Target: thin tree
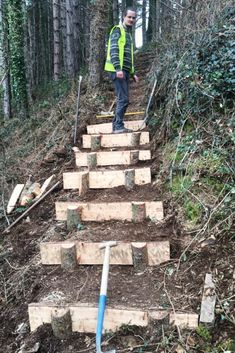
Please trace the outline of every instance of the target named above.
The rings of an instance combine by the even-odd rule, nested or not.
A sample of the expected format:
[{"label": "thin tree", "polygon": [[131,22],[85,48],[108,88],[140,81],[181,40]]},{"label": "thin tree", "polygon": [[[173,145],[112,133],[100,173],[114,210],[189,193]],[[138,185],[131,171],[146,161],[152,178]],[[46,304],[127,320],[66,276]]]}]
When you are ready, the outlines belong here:
[{"label": "thin tree", "polygon": [[12,79],[13,97],[17,107],[18,114],[21,118],[25,118],[29,116],[27,87],[26,76],[25,60],[24,55],[24,25],[23,21],[24,17],[22,7],[22,0],[8,0],[8,17],[9,27],[10,59],[11,57],[10,66],[11,77]]},{"label": "thin tree", "polygon": [[53,0],[53,34],[54,38],[53,42],[54,50],[53,72],[54,72],[54,80],[57,81],[59,80],[60,60],[60,41],[59,24],[59,20],[60,16],[59,12],[60,6],[59,0]]},{"label": "thin tree", "polygon": [[101,82],[104,64],[105,58],[105,34],[107,26],[108,10],[107,5],[107,1],[103,0],[95,0],[91,7],[91,11],[94,15],[91,20],[90,39],[90,46],[89,69],[89,87],[93,88],[100,84]]},{"label": "thin tree", "polygon": [[5,0],[0,0],[0,66],[2,78],[1,81],[2,81],[3,93],[3,114],[5,119],[7,119],[11,118],[11,92],[10,85],[9,62],[9,53],[8,30],[8,26],[6,13],[7,9]]}]

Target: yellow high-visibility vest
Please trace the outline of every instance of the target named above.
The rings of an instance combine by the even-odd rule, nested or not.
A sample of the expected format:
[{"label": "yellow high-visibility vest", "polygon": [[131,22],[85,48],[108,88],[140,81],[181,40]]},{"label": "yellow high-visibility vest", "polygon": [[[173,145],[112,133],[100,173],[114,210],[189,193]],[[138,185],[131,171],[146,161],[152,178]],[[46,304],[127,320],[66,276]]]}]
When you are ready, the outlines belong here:
[{"label": "yellow high-visibility vest", "polygon": [[[104,69],[106,71],[112,72],[116,72],[116,71],[111,61],[110,49],[111,47],[111,36],[114,30],[114,29],[119,28],[121,32],[121,35],[118,41],[119,53],[119,60],[121,69],[121,71],[123,67],[124,55],[124,49],[126,42],[126,34],[125,30],[122,25],[116,25],[111,29],[109,37],[107,52],[107,56]],[[132,64],[131,73],[134,73],[134,54],[133,41],[131,44],[131,58]]]}]

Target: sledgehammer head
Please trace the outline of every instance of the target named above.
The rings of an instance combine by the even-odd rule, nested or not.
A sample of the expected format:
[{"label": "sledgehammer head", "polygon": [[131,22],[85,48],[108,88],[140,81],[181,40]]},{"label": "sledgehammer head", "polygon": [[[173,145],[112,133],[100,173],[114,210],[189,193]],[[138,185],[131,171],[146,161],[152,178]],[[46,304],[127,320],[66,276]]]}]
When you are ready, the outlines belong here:
[{"label": "sledgehammer head", "polygon": [[112,247],[117,245],[117,241],[110,241],[102,243],[99,247],[101,249],[108,247]]}]

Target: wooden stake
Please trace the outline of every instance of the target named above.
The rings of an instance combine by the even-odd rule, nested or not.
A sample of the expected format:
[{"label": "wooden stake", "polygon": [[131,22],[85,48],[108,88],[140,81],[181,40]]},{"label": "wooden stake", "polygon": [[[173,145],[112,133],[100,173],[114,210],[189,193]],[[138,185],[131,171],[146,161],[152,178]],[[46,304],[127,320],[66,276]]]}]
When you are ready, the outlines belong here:
[{"label": "wooden stake", "polygon": [[130,151],[130,163],[131,165],[136,164],[138,163],[139,159],[139,152],[141,151],[136,150],[132,150],[134,151]]},{"label": "wooden stake", "polygon": [[138,146],[140,143],[140,133],[138,132],[134,133],[132,133],[131,138],[131,145],[134,146]]},{"label": "wooden stake", "polygon": [[145,203],[143,202],[132,202],[132,218],[133,222],[141,222],[145,220],[146,216],[146,210]]},{"label": "wooden stake", "polygon": [[91,151],[98,151],[101,147],[101,136],[99,135],[91,135]]},{"label": "wooden stake", "polygon": [[74,270],[77,264],[76,255],[76,246],[73,242],[73,244],[67,244],[65,243],[61,245],[61,267],[64,269],[69,271]]},{"label": "wooden stake", "polygon": [[85,194],[89,188],[89,172],[85,172],[85,173],[80,175],[79,184],[79,196],[81,196]]},{"label": "wooden stake", "polygon": [[135,169],[128,169],[124,171],[125,185],[126,190],[129,191],[133,189],[135,184]]},{"label": "wooden stake", "polygon": [[95,152],[87,154],[87,165],[89,169],[90,170],[95,169],[97,165],[97,154],[98,153]]},{"label": "wooden stake", "polygon": [[132,250],[133,266],[138,270],[144,270],[148,265],[148,261],[147,244],[145,243],[133,243],[131,244]]},{"label": "wooden stake", "polygon": [[61,308],[63,309],[55,309],[52,311],[51,318],[51,323],[53,332],[56,338],[63,339],[69,338],[72,332],[72,322],[71,318],[70,311],[69,309],[65,309]]},{"label": "wooden stake", "polygon": [[69,205],[67,209],[67,228],[69,231],[73,229],[77,229],[77,226],[80,222],[81,224],[81,207],[76,206],[72,205]]},{"label": "wooden stake", "polygon": [[215,313],[214,313],[216,301],[215,285],[212,279],[212,275],[207,273],[205,279],[203,294],[201,306],[200,318],[200,322],[207,323],[213,323],[215,318]]}]

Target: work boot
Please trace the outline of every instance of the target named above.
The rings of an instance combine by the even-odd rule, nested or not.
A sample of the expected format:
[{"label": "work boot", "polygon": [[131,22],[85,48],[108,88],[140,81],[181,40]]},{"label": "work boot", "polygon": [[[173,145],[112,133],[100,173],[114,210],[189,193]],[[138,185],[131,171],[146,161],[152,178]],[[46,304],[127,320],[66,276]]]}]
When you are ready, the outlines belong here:
[{"label": "work boot", "polygon": [[114,134],[123,133],[129,133],[133,132],[133,130],[125,128],[121,129],[115,130],[113,132]]}]

